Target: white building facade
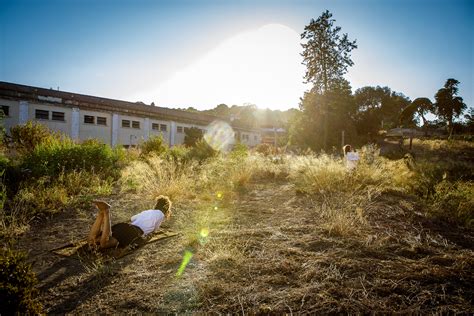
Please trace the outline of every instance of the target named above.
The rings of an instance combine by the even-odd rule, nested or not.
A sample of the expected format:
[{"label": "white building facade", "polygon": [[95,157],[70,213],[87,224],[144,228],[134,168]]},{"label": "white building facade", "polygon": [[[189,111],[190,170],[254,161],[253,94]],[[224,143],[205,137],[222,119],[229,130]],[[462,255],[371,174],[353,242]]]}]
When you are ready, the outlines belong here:
[{"label": "white building facade", "polygon": [[2,82],[0,82],[0,109],[4,114],[3,123],[8,133],[11,127],[31,121],[45,125],[51,130],[60,132],[77,141],[83,141],[89,139],[97,139],[106,144],[113,146],[122,145],[127,147],[136,145],[152,136],[160,136],[171,146],[183,144],[186,129],[193,127],[206,131],[209,124],[217,120],[227,121],[234,131],[234,142],[240,142],[250,147],[258,145],[261,141],[261,134],[259,130],[241,125],[237,126],[224,119],[209,115],[165,108],[149,105],[91,96],[67,92]]}]

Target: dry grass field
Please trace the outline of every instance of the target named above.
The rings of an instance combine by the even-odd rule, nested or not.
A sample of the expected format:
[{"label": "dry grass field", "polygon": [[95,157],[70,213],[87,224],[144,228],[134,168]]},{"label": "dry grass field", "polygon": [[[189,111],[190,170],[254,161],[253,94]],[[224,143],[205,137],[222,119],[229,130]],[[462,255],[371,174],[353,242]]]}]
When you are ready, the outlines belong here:
[{"label": "dry grass field", "polygon": [[[125,169],[112,194],[104,197],[112,206],[113,222],[126,221],[131,215],[152,206],[154,195],[168,194],[174,202],[173,218],[162,229],[178,232],[178,236],[147,245],[120,259],[113,259],[100,255],[90,258],[66,258],[53,254],[48,250],[84,237],[93,221],[96,210],[92,207],[71,209],[31,227],[20,239],[19,247],[26,251],[40,282],[40,300],[47,313],[95,314],[100,313],[265,313],[272,314],[312,313],[473,313],[474,281],[474,236],[472,226],[474,147],[469,143],[450,145],[445,142],[419,141],[414,144],[416,167],[403,159],[387,159],[380,156],[375,148],[369,147],[362,151],[360,164],[355,172],[348,172],[339,158],[322,155],[290,156],[266,156],[254,154],[218,157],[204,163],[175,164],[152,155],[146,160],[136,160]],[[451,194],[447,201],[440,194],[444,192]]]}]

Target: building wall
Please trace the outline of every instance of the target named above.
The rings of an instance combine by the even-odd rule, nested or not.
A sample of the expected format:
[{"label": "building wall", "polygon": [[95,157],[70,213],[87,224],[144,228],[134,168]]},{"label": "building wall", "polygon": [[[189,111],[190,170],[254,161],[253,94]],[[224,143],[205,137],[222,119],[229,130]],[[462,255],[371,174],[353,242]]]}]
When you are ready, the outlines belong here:
[{"label": "building wall", "polygon": [[18,124],[19,122],[19,101],[15,101],[0,99],[0,105],[3,106],[8,106],[9,110],[9,115],[3,118],[3,124],[8,134],[9,134],[10,130],[10,128]]},{"label": "building wall", "polygon": [[[131,145],[134,146],[145,140],[145,128],[144,123],[145,119],[141,117],[126,115],[119,114],[118,131],[118,144],[129,146]],[[125,120],[130,122],[130,127],[123,127],[123,121]],[[133,121],[139,122],[139,128],[132,127]]]},{"label": "building wall", "polygon": [[[161,135],[164,141],[169,145],[170,143],[171,124],[170,121],[169,121],[150,119],[149,129],[150,129],[149,135],[152,136],[159,136]],[[161,131],[160,128],[163,125],[167,126],[166,127],[166,131]],[[158,130],[153,129],[154,124],[158,124]]]},{"label": "building wall", "polygon": [[[111,145],[112,125],[112,117],[111,113],[93,111],[83,110],[79,110],[79,139],[83,140],[95,138],[107,144]],[[94,117],[94,123],[87,123],[85,120],[85,116]],[[105,118],[106,120],[106,125],[98,124],[98,117]]]},{"label": "building wall", "polygon": [[[205,132],[207,130],[207,126],[194,124],[188,124],[184,123],[176,122],[175,141],[175,145],[182,144],[184,143],[185,134],[184,131],[185,128],[189,128],[194,127],[202,129]],[[180,131],[181,129],[181,132],[177,132]]]},{"label": "building wall", "polygon": [[[63,133],[67,135],[71,135],[71,117],[72,109],[67,107],[52,105],[48,104],[32,103],[28,102],[28,116],[29,120],[35,121],[40,123],[48,127],[49,129]],[[35,116],[36,110],[41,110],[48,111],[49,119],[36,119]],[[52,111],[57,112],[64,113],[64,121],[58,121],[52,120]]]},{"label": "building wall", "polygon": [[246,131],[240,131],[239,133],[240,139],[240,143],[247,145],[249,147],[253,147],[259,144],[260,142],[260,137],[259,133],[252,132]]},{"label": "building wall", "polygon": [[[116,145],[136,145],[154,135],[162,135],[164,141],[170,145],[178,145],[184,143],[185,133],[185,128],[197,127],[201,129],[205,132],[209,127],[205,125],[193,124],[147,118],[131,115],[127,115],[115,112],[98,111],[88,110],[65,106],[59,103],[44,103],[40,101],[29,101],[0,99],[0,105],[9,106],[9,115],[4,119],[3,123],[7,131],[13,126],[30,120],[45,125],[51,130],[58,131],[78,140],[84,140],[95,138],[109,145],[114,145],[114,140]],[[240,136],[240,142],[250,147],[252,147],[260,143],[261,139],[259,133],[235,130],[236,134]],[[48,119],[36,118],[36,110],[48,111]],[[64,113],[64,121],[53,120],[52,115],[53,110],[55,112]],[[105,118],[106,125],[97,124],[97,117]],[[89,116],[94,118],[93,123],[86,123],[85,116]],[[130,122],[130,127],[122,127],[122,120],[126,120]],[[133,126],[133,121],[138,122],[139,128]],[[113,124],[114,118],[118,118],[116,126]],[[153,129],[153,124],[158,124],[158,129]],[[166,131],[161,130],[161,126],[166,126]]]}]

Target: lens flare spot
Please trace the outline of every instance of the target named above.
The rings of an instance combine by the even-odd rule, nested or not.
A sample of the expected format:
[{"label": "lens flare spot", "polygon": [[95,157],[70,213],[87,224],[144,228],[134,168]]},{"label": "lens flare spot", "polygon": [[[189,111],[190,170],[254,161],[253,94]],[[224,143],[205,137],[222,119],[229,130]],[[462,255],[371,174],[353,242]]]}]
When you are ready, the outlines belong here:
[{"label": "lens flare spot", "polygon": [[229,151],[231,148],[231,146],[234,142],[234,132],[232,128],[228,123],[221,121],[214,121],[207,127],[207,131],[204,135],[204,140],[214,149],[220,151]]},{"label": "lens flare spot", "polygon": [[176,277],[180,277],[183,273],[190,261],[193,256],[193,254],[191,251],[187,250],[186,250],[183,257],[182,261],[178,270],[176,273]]},{"label": "lens flare spot", "polygon": [[204,238],[208,237],[209,233],[209,229],[207,228],[202,228],[200,232],[200,236],[203,238]]},{"label": "lens flare spot", "polygon": [[215,205],[214,210],[217,211],[218,209],[217,205],[216,207]]},{"label": "lens flare spot", "polygon": [[221,199],[223,196],[224,195],[220,192],[217,193],[217,198]]}]

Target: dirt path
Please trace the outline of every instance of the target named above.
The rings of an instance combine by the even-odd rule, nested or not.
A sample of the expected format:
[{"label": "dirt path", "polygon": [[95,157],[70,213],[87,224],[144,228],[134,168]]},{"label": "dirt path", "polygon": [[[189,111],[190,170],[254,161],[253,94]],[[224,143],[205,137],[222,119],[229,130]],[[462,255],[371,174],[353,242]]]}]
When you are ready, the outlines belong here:
[{"label": "dirt path", "polygon": [[[377,203],[388,203],[383,199],[373,204],[367,212],[368,224],[366,231],[353,236],[336,236],[327,230],[319,211],[321,206],[310,198],[296,195],[289,183],[255,183],[233,201],[207,213],[203,221],[195,225],[196,235],[205,227],[206,231],[193,244],[186,235],[149,245],[127,257],[111,263],[84,262],[47,255],[38,256],[34,266],[41,280],[41,300],[49,313],[154,313],[213,312],[290,313],[398,311],[405,312],[459,311],[472,312],[473,250],[453,243],[423,225],[423,221],[415,216],[407,216],[417,211],[410,201],[399,202],[403,197],[395,197],[390,202],[391,212],[380,217]],[[181,277],[175,276],[186,250],[193,254]],[[188,212],[196,206],[191,204],[182,206],[176,212]],[[192,216],[182,216],[181,221],[189,224],[194,220]],[[472,240],[472,235],[465,235],[462,240]],[[178,227],[172,221],[169,228]],[[63,235],[66,231],[59,229],[58,234]]]}]

